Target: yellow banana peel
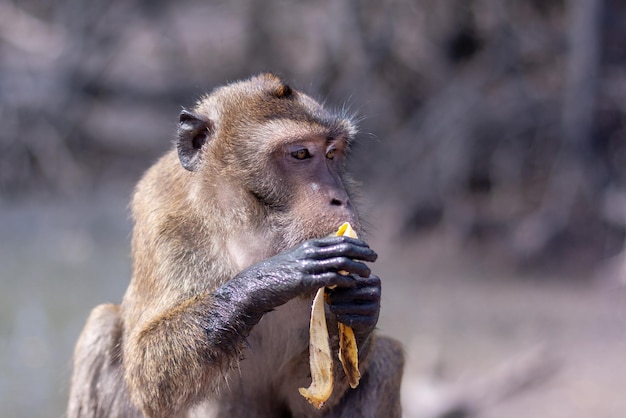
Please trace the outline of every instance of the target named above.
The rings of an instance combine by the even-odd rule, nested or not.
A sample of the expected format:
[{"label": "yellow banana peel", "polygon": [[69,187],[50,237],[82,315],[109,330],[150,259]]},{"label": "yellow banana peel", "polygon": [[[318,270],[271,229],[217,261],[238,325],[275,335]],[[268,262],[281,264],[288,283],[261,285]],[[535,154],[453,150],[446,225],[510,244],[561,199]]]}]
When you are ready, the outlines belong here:
[{"label": "yellow banana peel", "polygon": [[309,348],[310,364],[312,383],[308,388],[299,388],[299,393],[309,401],[316,409],[321,409],[332,393],[333,387],[333,365],[324,308],[324,288],[320,288],[317,293],[313,301],[310,325],[310,335]]},{"label": "yellow banana peel", "polygon": [[[310,338],[309,345],[310,365],[312,382],[309,388],[299,388],[299,393],[317,409],[322,408],[332,393],[334,384],[333,365],[324,308],[325,288],[320,288],[317,292],[313,301],[310,325]],[[360,375],[358,364],[358,349],[352,328],[338,322],[340,344],[338,356],[351,387],[355,388],[359,385]],[[357,235],[349,223],[343,223],[335,235],[357,238]],[[346,275],[345,270],[339,273]]]}]

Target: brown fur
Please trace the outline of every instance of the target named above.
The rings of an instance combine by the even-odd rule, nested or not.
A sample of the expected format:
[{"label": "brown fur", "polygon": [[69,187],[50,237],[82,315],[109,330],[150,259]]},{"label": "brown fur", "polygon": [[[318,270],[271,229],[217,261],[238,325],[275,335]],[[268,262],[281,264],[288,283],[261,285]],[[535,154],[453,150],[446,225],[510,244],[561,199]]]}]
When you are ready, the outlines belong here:
[{"label": "brown fur", "polygon": [[[396,342],[373,335],[361,349],[363,381],[357,390],[348,390],[343,372],[337,369],[338,384],[326,410],[316,411],[297,393],[297,387],[308,387],[308,325],[311,297],[297,297],[267,314],[245,336],[238,333],[247,319],[234,315],[238,307],[225,307],[213,292],[244,269],[308,239],[325,236],[347,219],[359,229],[359,218],[353,207],[345,205],[329,211],[326,183],[334,179],[300,178],[284,171],[274,163],[275,155],[296,141],[305,140],[320,147],[332,142],[339,153],[345,154],[357,130],[349,119],[328,112],[311,98],[287,86],[275,75],[265,74],[220,88],[200,101],[193,112],[211,123],[200,134],[211,134],[191,172],[182,168],[174,149],[161,158],[139,182],[132,201],[134,227],[132,244],[133,276],[121,306],[105,305],[95,308],[76,347],[68,417],[148,416],[153,417],[202,416],[244,417],[303,416],[400,416],[398,392],[402,370],[402,353]],[[342,174],[346,197],[352,197],[351,181]],[[215,324],[230,324],[223,329],[213,330]],[[207,330],[218,336],[207,340]],[[345,412],[360,407],[363,413]]]}]

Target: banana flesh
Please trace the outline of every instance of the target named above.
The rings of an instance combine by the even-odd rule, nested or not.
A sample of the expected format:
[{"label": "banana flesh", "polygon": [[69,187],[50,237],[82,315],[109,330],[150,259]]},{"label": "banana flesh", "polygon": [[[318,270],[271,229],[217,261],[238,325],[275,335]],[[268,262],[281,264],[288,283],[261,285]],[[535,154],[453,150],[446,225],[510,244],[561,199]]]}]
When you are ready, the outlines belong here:
[{"label": "banana flesh", "polygon": [[[313,301],[310,325],[310,338],[309,345],[310,365],[312,382],[309,388],[299,388],[299,393],[317,409],[322,408],[332,393],[334,384],[333,373],[333,363],[324,309],[325,289],[321,287],[317,292]],[[338,356],[345,372],[351,387],[355,388],[359,385],[360,373],[358,367],[358,350],[353,329],[338,322],[340,345]],[[349,223],[343,223],[335,235],[357,238],[357,235]],[[341,270],[340,274],[349,274]]]}]

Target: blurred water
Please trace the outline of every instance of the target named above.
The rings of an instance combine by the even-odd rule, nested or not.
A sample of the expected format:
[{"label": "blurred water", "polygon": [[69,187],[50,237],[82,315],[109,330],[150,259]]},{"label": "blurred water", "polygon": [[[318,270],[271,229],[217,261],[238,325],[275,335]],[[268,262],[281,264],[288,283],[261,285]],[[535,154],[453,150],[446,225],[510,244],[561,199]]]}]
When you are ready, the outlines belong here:
[{"label": "blurred water", "polygon": [[5,417],[57,417],[63,415],[71,371],[71,355],[74,344],[91,308],[102,302],[119,302],[130,276],[129,253],[130,220],[127,210],[127,198],[129,194],[127,190],[68,200],[26,202],[0,206],[0,416]]}]

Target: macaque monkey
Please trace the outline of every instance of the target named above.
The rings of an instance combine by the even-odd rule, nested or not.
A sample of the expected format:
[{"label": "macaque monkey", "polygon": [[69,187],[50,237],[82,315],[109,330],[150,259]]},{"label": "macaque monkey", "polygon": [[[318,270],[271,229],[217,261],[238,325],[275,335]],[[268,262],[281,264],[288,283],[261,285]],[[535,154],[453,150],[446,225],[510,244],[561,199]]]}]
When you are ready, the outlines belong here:
[{"label": "macaque monkey", "polygon": [[[353,183],[345,172],[346,157],[357,130],[347,116],[330,112],[308,96],[290,87],[274,74],[264,74],[218,88],[200,100],[193,109],[181,112],[175,147],[150,168],[138,184],[133,198],[132,279],[120,305],[100,305],[93,310],[76,345],[68,417],[400,417],[400,386],[404,355],[397,341],[376,335],[382,284],[364,262],[374,262],[378,256],[363,240],[330,235],[344,222],[350,222],[357,231],[362,227],[353,200]],[[325,407],[316,410],[297,391],[310,383],[308,339],[312,297],[318,288],[336,286],[329,291],[327,318],[334,353],[337,349],[337,320],[353,328],[359,348],[360,385],[351,390],[339,362],[335,361],[335,388]]]}]

